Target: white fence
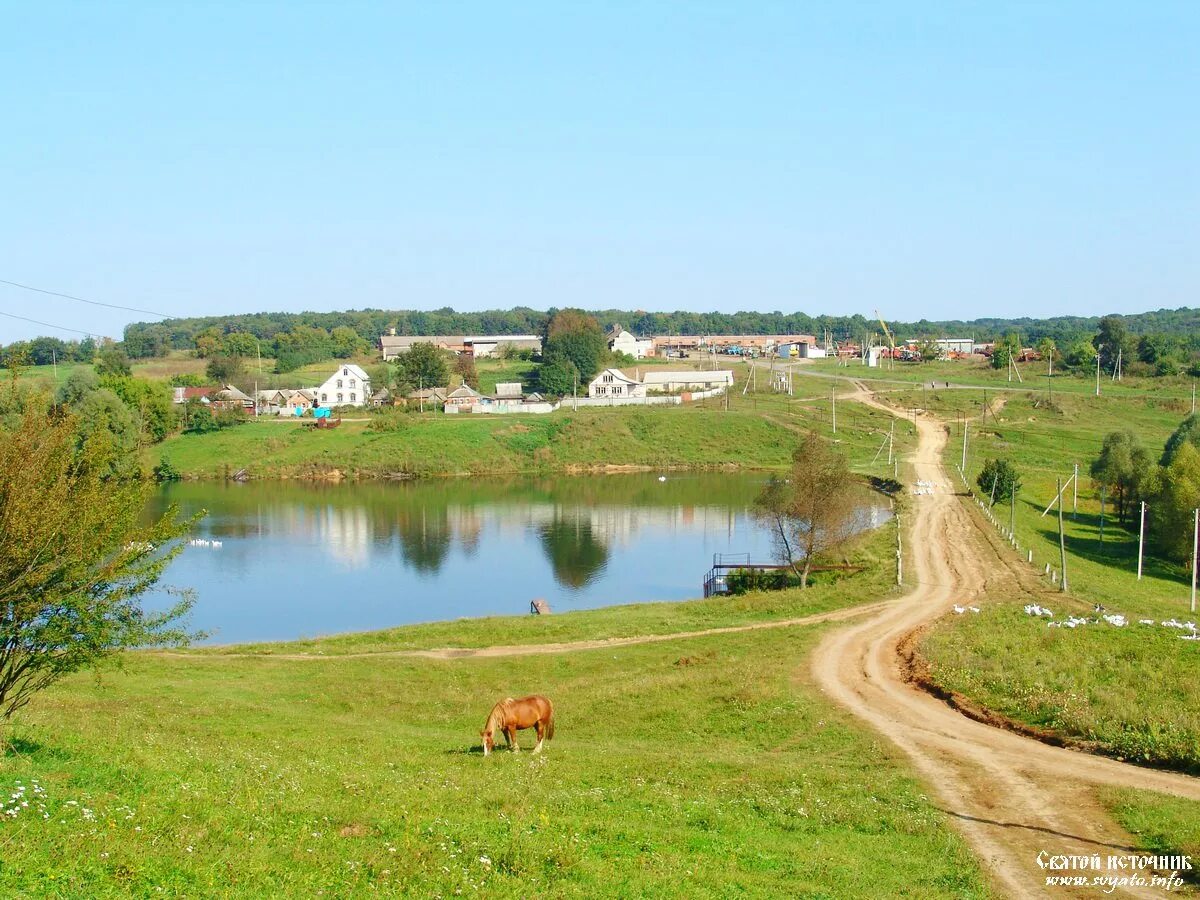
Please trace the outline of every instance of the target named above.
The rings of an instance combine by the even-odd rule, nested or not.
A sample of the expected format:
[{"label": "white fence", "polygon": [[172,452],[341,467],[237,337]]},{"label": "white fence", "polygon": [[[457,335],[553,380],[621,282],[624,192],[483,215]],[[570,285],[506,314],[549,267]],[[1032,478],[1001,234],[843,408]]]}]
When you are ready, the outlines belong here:
[{"label": "white fence", "polygon": [[691,391],[676,395],[650,395],[642,397],[593,397],[563,398],[562,405],[569,408],[591,407],[639,406],[662,405],[680,405],[685,402],[704,399],[724,394],[724,388],[714,388],[706,391]]},{"label": "white fence", "polygon": [[[506,404],[494,403],[485,405],[479,404],[469,407],[472,414],[490,414],[494,415],[515,414],[547,414],[559,409],[560,403],[541,402],[539,403],[524,403]],[[458,408],[452,407],[449,411],[458,411]]]}]

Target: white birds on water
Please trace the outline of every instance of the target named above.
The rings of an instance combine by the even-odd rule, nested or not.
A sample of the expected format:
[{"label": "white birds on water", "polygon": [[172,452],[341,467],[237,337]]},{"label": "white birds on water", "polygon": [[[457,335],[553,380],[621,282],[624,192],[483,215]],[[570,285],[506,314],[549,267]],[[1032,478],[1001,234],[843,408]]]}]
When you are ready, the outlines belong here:
[{"label": "white birds on water", "polygon": [[215,549],[219,549],[223,546],[223,542],[219,540],[214,540],[199,538],[194,538],[187,541],[188,546],[205,547]]}]

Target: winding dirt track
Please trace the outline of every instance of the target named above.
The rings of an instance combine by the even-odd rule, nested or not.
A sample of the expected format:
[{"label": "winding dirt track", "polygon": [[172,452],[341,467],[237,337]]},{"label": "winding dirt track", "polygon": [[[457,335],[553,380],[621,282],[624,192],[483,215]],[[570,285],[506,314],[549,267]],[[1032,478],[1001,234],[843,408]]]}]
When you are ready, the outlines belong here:
[{"label": "winding dirt track", "polygon": [[[829,696],[877,729],[905,752],[989,870],[1004,897],[1103,895],[1100,891],[1045,886],[1048,873],[1037,866],[1038,852],[1105,856],[1131,852],[1129,837],[1111,820],[1095,798],[1094,786],[1107,785],[1152,790],[1200,801],[1200,779],[1137,767],[1109,759],[1049,745],[969,719],[906,681],[901,668],[902,648],[915,632],[949,611],[951,605],[974,599],[999,569],[1021,565],[1010,553],[1000,552],[987,541],[967,505],[957,498],[940,456],[947,435],[941,422],[917,418],[919,440],[915,458],[915,478],[935,484],[934,494],[914,497],[905,563],[918,586],[898,602],[865,620],[826,635],[812,656],[812,669],[817,681]],[[851,398],[892,413],[861,387]],[[1126,889],[1128,895],[1164,897],[1163,889]]]}]

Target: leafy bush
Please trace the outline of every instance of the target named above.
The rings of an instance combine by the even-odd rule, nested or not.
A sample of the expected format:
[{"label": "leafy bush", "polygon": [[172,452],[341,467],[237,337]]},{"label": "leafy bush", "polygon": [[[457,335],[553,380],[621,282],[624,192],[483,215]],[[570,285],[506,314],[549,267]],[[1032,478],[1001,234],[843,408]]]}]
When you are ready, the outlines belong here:
[{"label": "leafy bush", "polygon": [[726,577],[726,584],[728,592],[735,595],[745,594],[752,591],[781,590],[789,587],[789,583],[796,580],[789,578],[789,572],[785,569],[762,570],[756,569],[738,569],[730,572]]},{"label": "leafy bush", "polygon": [[176,469],[167,456],[163,456],[158,464],[153,467],[153,476],[156,481],[161,482],[179,481],[181,478],[180,470]]},{"label": "leafy bush", "polygon": [[400,411],[389,410],[373,416],[367,426],[367,430],[376,433],[393,433],[405,431],[411,426],[411,417]]}]

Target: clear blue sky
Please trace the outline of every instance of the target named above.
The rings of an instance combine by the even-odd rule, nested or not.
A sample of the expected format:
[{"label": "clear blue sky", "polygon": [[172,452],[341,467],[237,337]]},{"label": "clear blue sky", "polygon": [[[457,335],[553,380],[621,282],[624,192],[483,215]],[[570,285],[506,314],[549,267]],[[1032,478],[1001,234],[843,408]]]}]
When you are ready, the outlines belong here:
[{"label": "clear blue sky", "polygon": [[[29,3],[8,5],[0,38],[0,278],[177,315],[299,309],[560,306],[869,313],[876,307],[894,319],[1127,312],[1200,303],[1200,3],[595,3]],[[0,310],[111,335],[139,316],[0,287]],[[48,330],[0,318],[0,343]]]}]

